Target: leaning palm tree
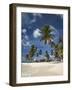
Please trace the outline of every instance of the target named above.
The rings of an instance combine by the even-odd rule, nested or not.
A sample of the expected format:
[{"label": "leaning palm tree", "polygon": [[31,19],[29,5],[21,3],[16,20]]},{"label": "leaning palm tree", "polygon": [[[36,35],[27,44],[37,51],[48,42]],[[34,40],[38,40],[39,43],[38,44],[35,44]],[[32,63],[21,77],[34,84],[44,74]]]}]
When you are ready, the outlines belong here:
[{"label": "leaning palm tree", "polygon": [[44,41],[45,44],[50,43],[54,38],[54,34],[52,33],[53,31],[54,30],[50,28],[50,25],[45,25],[41,30],[41,41]]},{"label": "leaning palm tree", "polygon": [[33,45],[32,45],[29,52],[29,59],[32,60],[32,58],[35,54],[37,50],[37,48]]},{"label": "leaning palm tree", "polygon": [[54,41],[50,42],[50,44],[53,49],[52,50],[52,55],[54,52],[55,57],[58,58],[62,59],[63,57],[63,41],[62,40],[64,39],[60,38],[59,39],[59,40],[56,44]]}]

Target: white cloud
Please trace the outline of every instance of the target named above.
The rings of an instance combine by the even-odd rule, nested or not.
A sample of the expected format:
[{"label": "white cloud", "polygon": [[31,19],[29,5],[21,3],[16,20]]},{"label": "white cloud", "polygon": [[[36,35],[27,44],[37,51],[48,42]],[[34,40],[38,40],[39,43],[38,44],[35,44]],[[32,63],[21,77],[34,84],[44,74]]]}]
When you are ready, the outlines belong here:
[{"label": "white cloud", "polygon": [[28,41],[22,40],[22,45],[25,47],[30,47],[31,45],[32,44]]},{"label": "white cloud", "polygon": [[25,34],[25,39],[28,40],[30,38],[26,35]]},{"label": "white cloud", "polygon": [[38,29],[34,30],[33,34],[34,38],[39,38],[37,37],[41,36],[40,29],[36,28]]},{"label": "white cloud", "polygon": [[30,22],[30,24],[36,22],[36,18],[34,17]]},{"label": "white cloud", "polygon": [[28,40],[26,43],[27,46],[31,46],[30,42]]},{"label": "white cloud", "polygon": [[36,17],[38,17],[42,18],[42,15],[38,13],[33,13],[33,19],[30,21],[30,25],[31,24],[36,22]]},{"label": "white cloud", "polygon": [[25,29],[24,29],[21,31],[25,34],[27,30]]},{"label": "white cloud", "polygon": [[39,16],[38,17],[42,18],[42,14],[38,13],[33,13],[34,18],[35,17]]},{"label": "white cloud", "polygon": [[24,39],[27,40],[29,39],[28,35],[26,34],[27,30],[25,29],[22,30],[22,31],[24,34]]}]

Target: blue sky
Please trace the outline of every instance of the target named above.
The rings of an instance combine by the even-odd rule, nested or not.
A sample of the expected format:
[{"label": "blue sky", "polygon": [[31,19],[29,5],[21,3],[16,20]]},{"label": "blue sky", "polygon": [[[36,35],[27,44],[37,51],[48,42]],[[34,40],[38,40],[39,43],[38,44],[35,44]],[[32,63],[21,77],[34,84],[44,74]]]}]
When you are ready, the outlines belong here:
[{"label": "blue sky", "polygon": [[26,13],[22,12],[21,15],[21,37],[22,45],[21,43],[22,49],[22,56],[26,55],[27,54],[28,54],[30,48],[33,43],[38,49],[41,49],[43,53],[47,50],[50,54],[51,49],[52,49],[49,44],[46,44],[46,45],[42,42],[40,40],[40,36],[41,36],[40,32],[41,28],[45,25],[50,25],[53,30],[54,28],[54,32],[52,33],[54,33],[56,37],[54,39],[57,44],[58,41],[60,36],[61,38],[63,35],[63,15],[61,14],[50,14],[36,13]]}]

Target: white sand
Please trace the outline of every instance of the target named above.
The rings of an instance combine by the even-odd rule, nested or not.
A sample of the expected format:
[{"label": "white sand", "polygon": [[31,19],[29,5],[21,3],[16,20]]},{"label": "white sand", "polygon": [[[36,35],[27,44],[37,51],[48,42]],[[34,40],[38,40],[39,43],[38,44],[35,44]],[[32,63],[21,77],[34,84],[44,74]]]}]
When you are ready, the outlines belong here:
[{"label": "white sand", "polygon": [[41,63],[22,63],[21,68],[21,75],[22,77],[29,76],[47,76],[58,75],[62,75],[63,73],[63,63],[59,63],[49,62],[41,62],[43,63],[39,62]]}]

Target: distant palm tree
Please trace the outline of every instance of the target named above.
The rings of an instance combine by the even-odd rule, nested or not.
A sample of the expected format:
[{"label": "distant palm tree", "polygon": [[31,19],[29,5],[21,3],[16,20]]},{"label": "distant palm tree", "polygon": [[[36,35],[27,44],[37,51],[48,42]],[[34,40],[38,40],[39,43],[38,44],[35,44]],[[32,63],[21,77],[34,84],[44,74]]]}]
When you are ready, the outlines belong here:
[{"label": "distant palm tree", "polygon": [[54,53],[56,58],[60,57],[59,56],[59,44],[55,44],[54,46],[55,52]]},{"label": "distant palm tree", "polygon": [[55,54],[54,53],[53,48],[51,51],[51,55]]},{"label": "distant palm tree", "polygon": [[44,41],[45,44],[50,43],[54,38],[54,34],[52,33],[53,31],[54,30],[50,28],[50,25],[45,25],[41,30],[41,41]]},{"label": "distant palm tree", "polygon": [[52,48],[55,50],[51,50],[51,53],[55,55],[56,58],[63,58],[63,42],[61,38],[60,37],[58,43],[56,43],[53,41],[50,43]]},{"label": "distant palm tree", "polygon": [[52,49],[51,50],[51,55],[54,55],[54,51],[55,45],[54,41],[51,41],[50,44]]},{"label": "distant palm tree", "polygon": [[29,59],[32,60],[32,58],[35,54],[37,50],[37,48],[33,45],[32,45],[29,52]]},{"label": "distant palm tree", "polygon": [[63,45],[59,43],[54,45],[54,50],[55,52],[54,51],[55,57],[60,59],[63,58]]},{"label": "distant palm tree", "polygon": [[55,45],[55,42],[53,41],[51,41],[50,44],[53,49]]},{"label": "distant palm tree", "polygon": [[42,55],[42,50],[40,48],[39,53],[39,55]]},{"label": "distant palm tree", "polygon": [[38,51],[36,54],[37,58],[39,55]]},{"label": "distant palm tree", "polygon": [[59,49],[60,47],[59,54],[60,58],[63,58],[63,39],[60,38],[59,41]]},{"label": "distant palm tree", "polygon": [[45,53],[45,57],[47,58],[46,61],[49,61],[49,55],[47,50]]},{"label": "distant palm tree", "polygon": [[29,58],[29,55],[27,53],[26,55],[26,60],[30,59]]}]

